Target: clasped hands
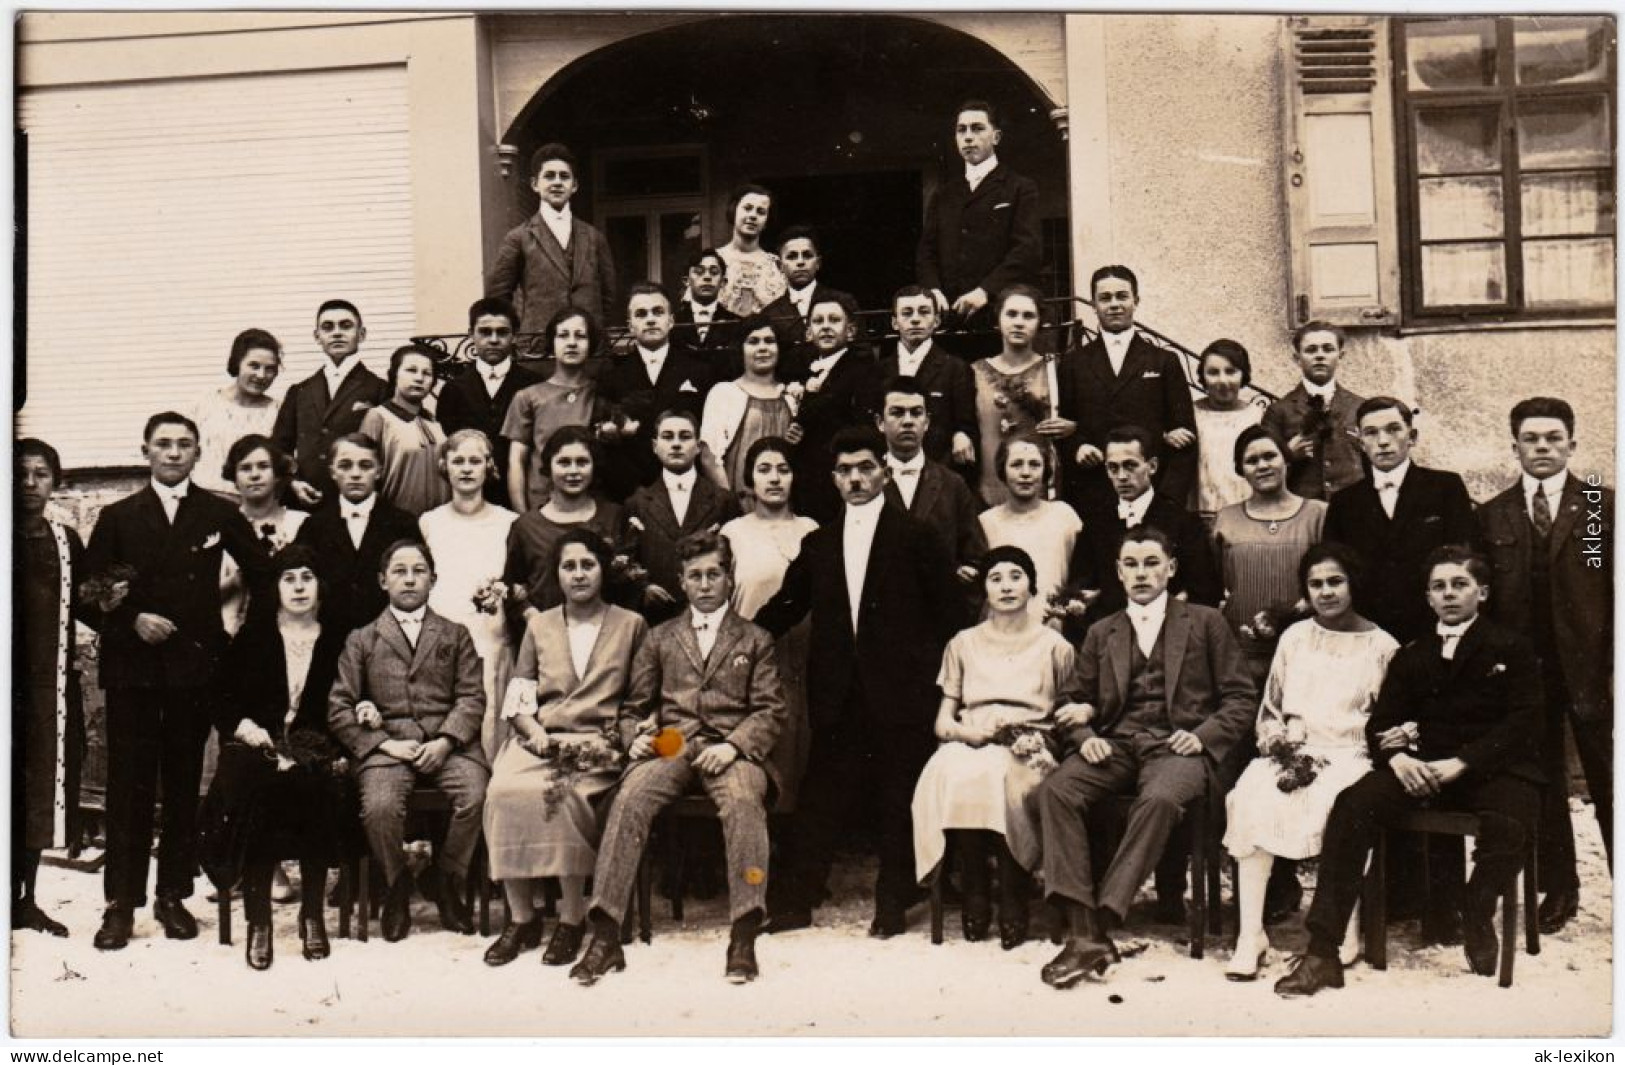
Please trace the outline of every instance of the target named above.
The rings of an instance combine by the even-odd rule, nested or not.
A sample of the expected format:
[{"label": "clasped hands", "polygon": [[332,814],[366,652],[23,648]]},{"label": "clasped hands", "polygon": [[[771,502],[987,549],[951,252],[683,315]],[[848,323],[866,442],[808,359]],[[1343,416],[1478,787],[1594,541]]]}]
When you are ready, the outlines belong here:
[{"label": "clasped hands", "polygon": [[[442,736],[425,742],[395,739],[384,741],[379,748],[386,755],[398,761],[409,765],[415,770],[422,773],[435,773],[442,767],[454,748],[451,740]],[[358,723],[365,729],[382,729],[383,718],[375,703],[369,700],[363,700],[357,704],[355,711]]]},{"label": "clasped hands", "polygon": [[1437,795],[1442,788],[1459,778],[1466,770],[1466,764],[1458,758],[1452,758],[1433,761],[1424,761],[1404,752],[1394,755],[1389,764],[1407,794],[1415,798],[1425,798]]}]

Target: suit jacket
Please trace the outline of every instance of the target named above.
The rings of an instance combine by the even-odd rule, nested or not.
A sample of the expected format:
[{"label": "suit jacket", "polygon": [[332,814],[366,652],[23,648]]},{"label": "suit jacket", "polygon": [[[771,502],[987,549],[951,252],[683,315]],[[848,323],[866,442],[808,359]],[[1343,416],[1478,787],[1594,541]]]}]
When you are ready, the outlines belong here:
[{"label": "suit jacket", "polygon": [[[401,764],[378,749],[387,740],[429,741],[443,736],[453,740],[453,755],[486,764],[478,739],[486,707],[481,662],[467,629],[427,609],[414,649],[393,613],[386,608],[375,620],[349,634],[338,663],[337,677],[328,700],[327,719],[331,733],[364,770],[372,766]],[[365,728],[358,722],[355,707],[365,699],[375,703],[383,719],[382,728]]]},{"label": "suit jacket", "polygon": [[487,279],[484,296],[515,300],[521,313],[521,332],[542,332],[554,314],[568,305],[588,311],[604,326],[614,319],[616,291],[614,260],[607,240],[596,228],[573,215],[569,250],[563,249],[539,214],[506,233]]},{"label": "suit jacket", "polygon": [[625,507],[625,520],[631,542],[627,549],[636,555],[649,572],[650,580],[672,594],[680,602],[684,601],[680,583],[680,568],[676,548],[682,537],[701,530],[720,526],[741,514],[735,494],[718,487],[698,471],[684,518],[679,524],[663,478],[658,477],[651,483],[637,490],[628,500]]},{"label": "suit jacket", "polygon": [[484,494],[487,499],[504,506],[509,505],[506,484],[510,441],[501,435],[501,429],[514,396],[521,390],[542,380],[539,374],[515,361],[493,398],[487,393],[478,365],[469,365],[446,383],[440,390],[436,415],[447,437],[465,428],[477,429],[485,433],[492,443],[495,467],[486,480]]},{"label": "suit jacket", "polygon": [[[1087,521],[1109,502],[1109,491],[1102,468],[1082,469],[1074,461],[1078,446],[1088,443],[1104,451],[1108,432],[1121,426],[1138,425],[1158,437],[1178,427],[1196,431],[1194,408],[1189,385],[1179,355],[1153,344],[1137,331],[1130,343],[1121,374],[1113,374],[1104,341],[1098,338],[1061,356],[1057,370],[1059,415],[1079,423],[1076,432],[1057,445],[1066,493]],[[1158,494],[1177,500],[1188,500],[1195,475],[1198,447],[1194,444],[1177,452],[1164,446],[1156,480]]]},{"label": "suit jacket", "polygon": [[358,431],[366,412],[390,398],[387,383],[359,362],[344,378],[336,395],[330,395],[324,370],[320,370],[290,387],[278,411],[272,435],[279,446],[295,459],[298,477],[312,484],[329,497],[335,493],[325,460],[327,450],[336,438]]},{"label": "suit jacket", "polygon": [[[809,721],[813,729],[827,729],[844,723],[884,725],[912,730],[929,730],[937,704],[936,678],[947,641],[967,620],[949,560],[934,532],[890,504],[880,514],[866,569],[856,633],[853,629],[843,550],[844,526],[839,517],[807,535],[797,558],[790,564],[779,592],[757,612],[755,622],[778,637],[811,613],[809,660]],[[849,714],[858,697],[871,718],[853,722]]]},{"label": "suit jacket", "polygon": [[698,418],[702,413],[705,397],[716,380],[710,365],[673,341],[661,366],[659,378],[652,386],[635,345],[630,354],[607,358],[598,378],[598,395],[626,416],[639,422],[636,434],[609,447],[606,491],[612,498],[624,499],[641,485],[649,484],[661,469],[652,449],[656,417],[663,411],[673,409],[689,411]]},{"label": "suit jacket", "polygon": [[1365,730],[1374,763],[1385,766],[1398,751],[1380,749],[1379,734],[1406,721],[1418,725],[1420,740],[1414,755],[1426,761],[1458,757],[1469,765],[1469,776],[1478,779],[1504,772],[1541,784],[1539,756],[1543,730],[1540,715],[1542,696],[1538,662],[1526,640],[1480,616],[1460,639],[1453,660],[1442,659],[1442,639],[1433,630],[1401,648],[1393,657]]},{"label": "suit jacket", "polygon": [[722,305],[720,300],[715,304],[710,325],[702,339],[694,318],[693,304],[686,298],[677,303],[673,313],[674,323],[671,335],[672,345],[687,348],[711,369],[715,380],[731,380],[742,374],[742,363],[738,346],[741,339],[738,326],[742,319]]},{"label": "suit jacket", "polygon": [[650,720],[660,728],[677,728],[687,741],[729,742],[743,757],[771,772],[769,757],[788,719],[777,665],[773,637],[729,608],[724,614],[710,656],[703,656],[688,611],[654,628],[634,656],[628,695],[617,720],[624,748],[636,739],[639,726]]},{"label": "suit jacket", "polygon": [[[170,523],[151,484],[103,509],[85,554],[85,575],[106,578],[114,565],[133,567],[128,594],[101,626],[100,684],[105,688],[201,688],[211,685],[227,642],[222,620],[220,582],[222,554],[229,551],[251,589],[264,578],[268,564],[265,548],[237,508],[193,483]],[[134,620],[140,612],[160,615],[176,625],[176,632],[160,644],[148,645],[135,633]]]},{"label": "suit jacket", "polygon": [[[1363,478],[1365,470],[1355,414],[1364,398],[1338,386],[1333,395],[1332,403],[1322,408],[1325,417],[1318,419],[1321,427],[1317,433],[1321,440],[1313,457],[1290,461],[1289,488],[1304,498],[1328,499],[1336,492]],[[1280,435],[1283,441],[1289,441],[1304,431],[1306,420],[1310,420],[1311,398],[1301,383],[1264,412],[1261,424]]]},{"label": "suit jacket", "polygon": [[[796,512],[822,522],[831,520],[840,513],[840,497],[831,477],[832,461],[828,448],[837,431],[846,425],[873,425],[876,366],[873,352],[854,343],[828,373],[819,390],[805,394],[796,418],[805,432],[792,460],[794,476],[793,489]],[[810,379],[810,369],[802,365],[788,380],[806,381]]]},{"label": "suit jacket", "polygon": [[324,626],[317,640],[292,724],[285,721],[290,702],[285,645],[272,610],[256,610],[232,641],[226,654],[220,678],[220,696],[214,709],[215,726],[223,743],[233,738],[239,722],[246,717],[279,740],[298,730],[310,730],[324,737],[328,735],[327,714],[329,696],[336,678],[338,662],[348,634],[331,626]]},{"label": "suit jacket", "polygon": [[895,479],[886,485],[885,494],[888,502],[909,514],[935,532],[945,553],[955,566],[976,565],[989,548],[978,517],[981,507],[965,481],[946,467],[927,459],[921,472],[911,508],[903,505],[903,497]]},{"label": "suit jacket", "polygon": [[[787,347],[799,349],[807,346],[807,333],[808,319],[800,313],[788,290],[763,308],[762,313],[781,329],[781,343],[788,341]],[[809,310],[819,303],[845,295],[849,295],[815,280],[813,284],[813,294],[808,304]]]},{"label": "suit jacket", "polygon": [[[1201,520],[1159,490],[1146,512],[1144,524],[1161,530],[1174,540],[1177,567],[1169,589],[1171,593],[1184,592],[1191,602],[1217,608],[1223,598],[1223,581],[1213,555],[1212,546]],[[1086,523],[1075,544],[1071,571],[1081,588],[1101,590],[1085,616],[1086,626],[1124,608],[1128,599],[1116,572],[1119,541],[1126,527],[1114,509]]]},{"label": "suit jacket", "polygon": [[[1589,720],[1611,720],[1614,640],[1612,542],[1614,492],[1604,487],[1588,488],[1571,473],[1553,510],[1553,526],[1546,548],[1552,611],[1547,620],[1568,694],[1576,713]],[[1520,480],[1477,511],[1483,543],[1494,569],[1490,598],[1484,609],[1496,622],[1519,633],[1535,633],[1537,626],[1531,581],[1536,543]]]},{"label": "suit jacket", "polygon": [[945,177],[928,203],[916,259],[918,282],[928,289],[941,288],[950,300],[981,286],[991,301],[1001,290],[1015,283],[1036,284],[1040,274],[1040,243],[1037,184],[1000,163],[972,193],[961,169]]},{"label": "suit jacket", "polygon": [[[950,457],[954,432],[962,432],[975,444],[979,436],[975,404],[975,382],[973,372],[965,360],[944,352],[934,341],[914,376],[924,391],[930,423],[924,440],[924,450],[930,460],[946,463]],[[890,352],[879,360],[876,376],[877,390],[886,380],[900,373],[900,357],[895,346],[890,346]],[[877,411],[882,407],[884,396],[877,396],[872,405]],[[982,456],[982,461],[991,462],[994,456]]]},{"label": "suit jacket", "polygon": [[[1162,636],[1166,681],[1166,704],[1171,727],[1191,732],[1201,740],[1206,756],[1219,765],[1252,727],[1258,708],[1257,692],[1232,631],[1218,610],[1169,598]],[[1067,741],[1075,748],[1091,737],[1111,738],[1122,718],[1129,689],[1134,630],[1126,611],[1118,611],[1089,630],[1078,657],[1078,701],[1093,704],[1098,712],[1089,725],[1068,731]]]},{"label": "suit jacket", "polygon": [[387,596],[379,584],[378,564],[385,548],[399,539],[420,539],[416,518],[378,497],[359,548],[352,543],[346,521],[342,518],[336,494],[323,502],[301,526],[294,541],[311,546],[317,553],[319,576],[325,586],[321,602],[321,619],[324,626],[335,626],[344,634],[359,628],[378,616],[387,604]]},{"label": "suit jacket", "polygon": [[1367,563],[1367,580],[1360,594],[1362,613],[1403,644],[1430,630],[1436,621],[1425,599],[1426,557],[1436,548],[1446,544],[1475,545],[1478,531],[1467,490],[1458,474],[1420,467],[1413,463],[1400,490],[1393,519],[1388,518],[1371,480],[1361,480],[1335,494],[1329,502],[1322,539],[1339,542],[1358,549]]}]

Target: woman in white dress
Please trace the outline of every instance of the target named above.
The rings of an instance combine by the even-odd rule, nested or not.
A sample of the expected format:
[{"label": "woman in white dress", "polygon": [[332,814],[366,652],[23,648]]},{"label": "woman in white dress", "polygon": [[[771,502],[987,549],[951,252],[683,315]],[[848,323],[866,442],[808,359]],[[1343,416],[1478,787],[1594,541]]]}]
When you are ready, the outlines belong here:
[{"label": "woman in white dress", "polygon": [[496,733],[497,711],[511,665],[511,650],[505,625],[504,602],[491,586],[500,579],[505,568],[509,530],[519,515],[484,498],[484,485],[495,470],[493,444],[481,430],[462,428],[445,441],[439,449],[438,465],[450,485],[452,500],[421,515],[419,529],[437,562],[436,580],[428,605],[437,613],[466,627],[483,664],[487,712],[481,736],[488,757],[494,754],[501,738]]},{"label": "woman in white dress", "polygon": [[[790,504],[792,487],[791,444],[781,437],[768,436],[755,441],[746,452],[744,466],[748,480],[744,487],[755,496],[755,509],[723,525],[720,532],[729,542],[735,562],[733,609],[748,621],[779,591],[789,564],[799,555],[803,538],[818,527],[813,519],[794,514]],[[806,666],[809,625],[805,620],[776,640],[776,656],[787,709],[787,724],[772,753],[782,787],[777,804],[778,811],[793,811],[809,748],[806,694]]]},{"label": "woman in white dress", "polygon": [[1265,408],[1242,398],[1241,391],[1251,380],[1250,355],[1237,341],[1221,338],[1210,343],[1201,353],[1198,373],[1207,394],[1194,404],[1198,443],[1198,471],[1191,508],[1199,514],[1211,533],[1218,511],[1231,504],[1242,502],[1252,493],[1249,483],[1233,466],[1233,456],[1236,440],[1242,431],[1261,422]]},{"label": "woman in white dress", "polygon": [[236,501],[237,495],[226,454],[236,440],[251,434],[271,436],[280,402],[267,394],[282,370],[282,349],[274,335],[258,328],[245,330],[234,338],[226,365],[232,382],[201,397],[190,412],[199,432],[199,457],[192,476],[197,485]]},{"label": "woman in white dress", "polygon": [[1023,433],[1001,441],[995,459],[996,473],[1008,492],[1006,501],[979,514],[979,519],[989,547],[1008,545],[1019,547],[1030,555],[1036,566],[1036,588],[1028,608],[1042,621],[1047,611],[1049,597],[1065,588],[1076,540],[1083,526],[1075,510],[1065,502],[1044,498],[1054,473],[1054,453],[1048,442],[1034,433]]},{"label": "woman in white dress", "polygon": [[727,273],[717,298],[726,309],[742,318],[759,313],[788,290],[788,283],[778,257],[761,247],[760,241],[769,219],[772,206],[772,193],[761,185],[745,184],[736,189],[728,201],[727,212],[731,235],[730,240],[716,250],[726,263]]},{"label": "woman in white dress", "polygon": [[[1371,770],[1364,728],[1397,642],[1356,610],[1361,568],[1354,550],[1337,543],[1321,543],[1307,550],[1299,566],[1299,584],[1315,615],[1289,628],[1280,639],[1267,681],[1257,725],[1259,756],[1249,765],[1227,798],[1228,825],[1223,844],[1238,861],[1239,932],[1236,949],[1225,975],[1234,980],[1253,980],[1266,959],[1268,944],[1263,921],[1266,885],[1275,857],[1299,860],[1319,855],[1328,814],[1339,793]],[[1350,923],[1342,949],[1344,964],[1351,964],[1358,952],[1358,915]]]},{"label": "woman in white dress", "polygon": [[936,873],[945,853],[948,833],[953,832],[960,859],[963,894],[962,927],[967,942],[984,939],[992,922],[988,857],[996,856],[1000,872],[999,931],[1003,949],[1013,949],[1026,940],[1031,872],[1040,860],[1041,837],[1031,796],[1056,759],[1048,741],[1058,708],[1073,693],[1075,650],[1059,633],[1040,624],[1028,607],[1037,580],[1033,560],[1020,547],[1004,546],[989,549],[979,568],[988,603],[988,620],[957,634],[947,646],[938,682],[943,694],[934,729],[941,745],[922,771],[911,803],[917,875],[923,882]]}]

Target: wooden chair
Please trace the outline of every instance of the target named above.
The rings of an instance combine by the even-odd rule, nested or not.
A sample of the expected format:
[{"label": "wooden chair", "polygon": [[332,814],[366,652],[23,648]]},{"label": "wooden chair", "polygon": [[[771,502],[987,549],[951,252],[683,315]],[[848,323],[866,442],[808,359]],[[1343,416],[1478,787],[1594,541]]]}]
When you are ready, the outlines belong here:
[{"label": "wooden chair", "polygon": [[[491,935],[489,862],[482,833],[471,861],[467,879],[465,903],[471,912],[478,912],[478,931],[481,936]],[[408,798],[407,825],[409,831],[415,820],[419,822],[431,818],[450,818],[450,800],[436,788],[419,786]],[[373,859],[365,854],[358,858],[358,889],[357,940],[368,942],[374,902],[371,887]],[[341,915],[341,934],[345,922]]]},{"label": "wooden chair", "polygon": [[[628,908],[623,929],[623,941],[630,941],[633,910],[637,910],[637,937],[646,944],[652,940],[653,866],[651,853],[656,836],[664,831],[670,831],[678,821],[717,821],[719,816],[715,804],[702,792],[695,792],[678,799],[661,812],[654,822],[639,865],[634,904]],[[683,888],[682,855],[679,847],[671,855],[679,864],[675,876],[677,889],[671,901],[671,914],[674,921],[683,921]]]},{"label": "wooden chair", "polygon": [[[1362,901],[1365,923],[1365,951],[1368,962],[1378,971],[1387,968],[1386,894],[1388,837],[1390,832],[1403,831],[1458,837],[1477,837],[1480,831],[1479,818],[1472,813],[1424,809],[1411,812],[1389,830],[1379,833],[1363,886]],[[1536,831],[1531,830],[1526,846],[1522,874],[1524,905],[1523,920],[1526,952],[1532,956],[1540,954],[1538,911],[1538,840]],[[1518,885],[1515,880],[1508,883],[1501,896],[1502,912],[1501,949],[1498,984],[1503,988],[1512,986],[1519,914]],[[1424,846],[1422,881],[1424,888],[1428,885],[1427,850]]]},{"label": "wooden chair", "polygon": [[[352,892],[350,866],[342,863],[339,868],[339,878],[336,886],[339,921],[339,938],[350,938],[351,932]],[[233,941],[232,922],[232,905],[234,897],[238,895],[241,887],[235,887],[231,890],[218,892],[217,908],[218,922],[218,940],[221,945],[231,946]],[[302,883],[301,890],[307,890]]]}]

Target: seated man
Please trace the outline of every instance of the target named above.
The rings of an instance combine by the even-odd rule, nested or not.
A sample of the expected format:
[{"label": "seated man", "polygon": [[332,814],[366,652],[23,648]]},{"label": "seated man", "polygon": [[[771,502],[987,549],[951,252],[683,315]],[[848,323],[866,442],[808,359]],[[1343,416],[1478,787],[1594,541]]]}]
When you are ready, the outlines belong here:
[{"label": "seated man", "polygon": [[[1178,566],[1170,539],[1157,528],[1141,525],[1123,533],[1116,567],[1130,605],[1089,629],[1078,658],[1078,704],[1060,709],[1056,718],[1075,752],[1047,777],[1037,794],[1042,826],[1044,879],[1048,896],[1064,910],[1070,931],[1062,952],[1041,971],[1045,984],[1065,989],[1118,960],[1107,927],[1121,922],[1187,804],[1205,790],[1210,774],[1252,724],[1257,705],[1256,692],[1230,628],[1217,610],[1170,597],[1167,586]],[[1086,822],[1091,805],[1117,793],[1134,795],[1122,840],[1097,892]]]},{"label": "seated man", "polygon": [[725,970],[729,982],[746,983],[758,977],[754,946],[765,908],[768,859],[769,756],[785,722],[786,712],[770,634],[730,610],[734,561],[727,539],[705,530],[687,537],[678,544],[682,588],[690,610],[654,629],[636,653],[628,697],[617,721],[632,764],[621,780],[598,853],[589,918],[594,939],[569,976],[588,987],[610,972],[626,968],[619,931],[653,819],[669,804],[687,794],[697,781],[716,805],[724,832],[732,925]]},{"label": "seated man", "polygon": [[380,580],[390,604],[374,621],[349,634],[328,705],[328,728],[357,763],[363,824],[373,856],[382,867],[388,886],[381,923],[386,941],[396,942],[409,934],[412,877],[408,874],[402,848],[408,800],[420,777],[430,779],[451,801],[450,823],[437,860],[443,874],[437,903],[443,928],[469,935],[474,931],[465,900],[465,880],[479,835],[489,773],[478,741],[485,705],[481,663],[467,629],[428,610],[426,603],[435,578],[433,558],[425,544],[402,539],[385,548],[380,561]]},{"label": "seated man", "polygon": [[1376,768],[1340,794],[1331,811],[1324,835],[1317,888],[1306,923],[1311,938],[1295,969],[1275,984],[1276,993],[1292,998],[1344,986],[1337,945],[1360,897],[1364,868],[1378,833],[1410,811],[1424,806],[1473,812],[1481,823],[1462,916],[1463,945],[1471,971],[1488,977],[1496,972],[1498,944],[1493,922],[1496,900],[1522,867],[1525,842],[1539,817],[1539,757],[1542,697],[1537,658],[1524,638],[1478,615],[1490,592],[1488,562],[1465,548],[1446,544],[1428,557],[1426,596],[1437,622],[1435,631],[1417,638],[1394,654],[1365,730]]}]

